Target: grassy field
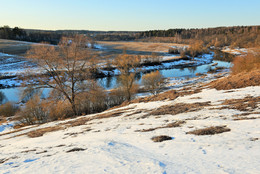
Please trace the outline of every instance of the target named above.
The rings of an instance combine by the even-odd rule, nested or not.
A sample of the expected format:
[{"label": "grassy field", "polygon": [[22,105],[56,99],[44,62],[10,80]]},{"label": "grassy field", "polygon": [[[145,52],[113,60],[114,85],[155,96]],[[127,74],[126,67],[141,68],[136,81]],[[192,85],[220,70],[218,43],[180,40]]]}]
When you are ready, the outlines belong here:
[{"label": "grassy field", "polygon": [[122,50],[123,49],[131,50],[132,51],[149,52],[162,52],[167,53],[169,48],[169,47],[174,46],[184,46],[183,44],[167,43],[162,43],[144,42],[116,42],[102,41],[97,42],[97,43],[105,46],[106,47]]},{"label": "grassy field", "polygon": [[27,50],[31,48],[32,43],[28,42],[15,41],[9,40],[0,39],[0,52],[14,55],[19,55],[21,56],[25,54]]},{"label": "grassy field", "polygon": [[[123,52],[124,48],[125,49],[127,50],[127,54],[139,55],[142,57],[146,57],[144,56],[150,55],[154,52],[160,53],[161,56],[168,52],[168,51],[171,46],[183,46],[182,44],[166,43],[141,42],[116,42],[100,41],[96,42],[101,45],[106,49],[102,50],[96,50],[97,54],[98,52],[101,57],[100,58],[101,60],[105,60],[107,59],[103,59],[103,56],[108,57],[112,59]],[[34,43],[18,41],[0,39],[0,52],[15,55],[23,56],[26,52]],[[168,58],[171,59],[177,59],[180,57],[175,57],[173,58]]]}]

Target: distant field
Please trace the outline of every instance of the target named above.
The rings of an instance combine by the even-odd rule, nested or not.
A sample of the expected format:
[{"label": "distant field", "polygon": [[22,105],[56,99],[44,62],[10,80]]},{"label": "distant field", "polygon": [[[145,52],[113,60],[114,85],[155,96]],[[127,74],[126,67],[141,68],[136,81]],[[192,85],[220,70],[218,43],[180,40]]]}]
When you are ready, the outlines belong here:
[{"label": "distant field", "polygon": [[30,50],[30,48],[32,44],[33,43],[28,42],[16,41],[0,39],[0,52],[14,55],[24,55],[29,48]]},{"label": "distant field", "polygon": [[99,41],[97,43],[106,46],[104,47],[108,47],[116,49],[121,49],[121,50],[125,48],[128,50],[134,51],[151,52],[162,52],[167,53],[169,48],[169,47],[174,46],[184,46],[183,44],[167,43],[161,43],[143,42],[115,42],[103,41]]},{"label": "distant field", "polygon": [[[104,55],[110,55],[112,58],[114,55],[121,54],[122,50],[126,49],[129,54],[145,55],[149,55],[153,52],[162,53],[167,53],[170,47],[175,46],[185,46],[181,44],[169,43],[162,43],[142,42],[115,42],[103,41],[99,41],[96,43],[102,45],[104,49],[100,52]],[[0,39],[0,52],[1,52],[14,55],[18,55],[23,56],[26,52],[29,48],[30,49],[33,43],[20,41],[16,41]]]}]

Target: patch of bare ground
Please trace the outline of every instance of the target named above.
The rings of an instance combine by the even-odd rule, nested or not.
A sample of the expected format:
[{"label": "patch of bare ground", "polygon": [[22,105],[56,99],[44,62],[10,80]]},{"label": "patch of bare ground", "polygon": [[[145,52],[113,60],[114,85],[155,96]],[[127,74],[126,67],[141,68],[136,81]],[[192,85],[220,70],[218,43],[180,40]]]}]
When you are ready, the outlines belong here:
[{"label": "patch of bare ground", "polygon": [[[247,112],[245,113],[239,114],[232,116],[235,118],[233,120],[237,121],[241,120],[245,120],[258,119],[260,118],[260,112]],[[259,115],[258,117],[252,116],[254,117],[247,117],[250,115]]]},{"label": "patch of bare ground", "polygon": [[225,132],[231,131],[231,129],[230,129],[225,126],[211,126],[211,127],[200,129],[199,129],[185,133],[187,134],[202,135],[210,135],[219,134]]},{"label": "patch of bare ground", "polygon": [[0,159],[0,164],[2,164],[6,162],[11,159],[17,159],[19,157],[15,156],[11,156],[13,157]]},{"label": "patch of bare ground", "polygon": [[171,140],[173,139],[169,136],[165,135],[161,135],[159,136],[155,136],[150,139],[155,142],[160,142],[170,140]]},{"label": "patch of bare ground", "polygon": [[241,111],[252,111],[258,107],[257,105],[260,103],[260,97],[246,96],[248,97],[246,97],[242,99],[236,99],[224,100],[222,103],[222,105],[226,105],[218,109],[235,109]]},{"label": "patch of bare ground", "polygon": [[9,160],[8,158],[3,158],[5,159],[0,159],[0,164],[2,164]]},{"label": "patch of bare ground", "polygon": [[67,153],[79,151],[85,151],[87,149],[79,148],[74,148],[65,152],[67,152]]},{"label": "patch of bare ground", "polygon": [[183,121],[175,121],[177,122],[170,123],[164,126],[157,127],[153,128],[146,129],[136,130],[136,132],[146,132],[153,131],[159,129],[168,128],[172,128],[179,127],[185,123],[187,122]]},{"label": "patch of bare ground", "polygon": [[233,89],[242,88],[250,86],[260,86],[260,70],[256,70],[249,72],[245,73],[245,72],[233,75],[216,80],[208,84],[210,86],[208,87],[214,88],[218,90],[228,90]]},{"label": "patch of bare ground", "polygon": [[256,141],[260,139],[258,138],[251,138],[248,140],[252,141]]},{"label": "patch of bare ground", "polygon": [[44,135],[45,133],[52,132],[65,129],[64,127],[60,126],[53,126],[55,127],[50,127],[42,128],[32,131],[31,131],[25,134],[29,137],[32,138],[34,138],[39,137]]},{"label": "patch of bare ground", "polygon": [[128,117],[138,114],[142,113],[146,113],[150,111],[146,109],[141,109],[139,110],[138,110],[134,112],[128,114],[123,117]]},{"label": "patch of bare ground", "polygon": [[21,153],[25,153],[34,152],[36,151],[36,149],[32,149],[30,150],[26,150],[21,152]]},{"label": "patch of bare ground", "polygon": [[211,106],[210,105],[211,102],[200,102],[202,103],[196,102],[198,103],[178,103],[174,105],[169,105],[163,106],[151,111],[149,114],[143,116],[142,118],[145,118],[151,115],[165,115],[167,114],[174,115],[182,113],[191,112],[197,111],[202,109],[207,106]]},{"label": "patch of bare ground", "polygon": [[36,154],[40,154],[47,153],[49,151],[45,150],[44,151],[36,152]]}]

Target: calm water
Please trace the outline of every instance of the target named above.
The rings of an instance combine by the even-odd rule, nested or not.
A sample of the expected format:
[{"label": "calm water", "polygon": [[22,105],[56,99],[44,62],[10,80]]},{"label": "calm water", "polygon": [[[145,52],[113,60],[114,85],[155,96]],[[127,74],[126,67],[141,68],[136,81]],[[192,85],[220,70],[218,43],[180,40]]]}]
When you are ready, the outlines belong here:
[{"label": "calm water", "polygon": [[[202,65],[193,67],[181,68],[168,69],[164,70],[160,70],[160,73],[166,78],[191,78],[196,76],[196,73],[207,73],[210,67],[210,64],[205,64],[207,65]],[[20,100],[20,95],[23,89],[24,88],[10,88],[6,89],[0,89],[0,95],[3,94],[5,99],[4,102],[8,101],[19,102]],[[215,59],[214,57],[213,63],[218,63],[217,67],[225,67],[229,68],[231,64],[230,62],[233,58],[228,54],[224,54],[220,52],[215,52]],[[98,84],[102,86],[107,89],[111,89],[117,86],[118,84],[118,76],[112,76],[114,77],[109,77],[101,78],[97,79]],[[51,89],[44,89],[43,92],[42,98],[43,96],[43,98],[47,96],[50,90]],[[139,74],[136,79],[137,83],[141,84],[141,80],[142,74]],[[1,105],[1,100],[0,102]],[[0,98],[1,99],[1,95]]]},{"label": "calm water", "polygon": [[[162,75],[166,78],[170,78],[173,77],[178,79],[179,78],[191,78],[196,76],[196,73],[206,73],[208,72],[210,68],[210,64],[209,64],[205,65],[191,67],[183,68],[177,68],[171,69],[159,70]],[[118,85],[118,76],[111,76],[113,77],[108,77],[97,79],[98,84],[102,86],[107,89],[111,89]],[[228,62],[215,60],[211,64],[216,63],[218,63],[219,64],[215,67],[224,67],[229,68],[231,64],[232,63]],[[141,80],[142,74],[141,74],[136,77],[136,79],[137,83],[141,84]]]}]

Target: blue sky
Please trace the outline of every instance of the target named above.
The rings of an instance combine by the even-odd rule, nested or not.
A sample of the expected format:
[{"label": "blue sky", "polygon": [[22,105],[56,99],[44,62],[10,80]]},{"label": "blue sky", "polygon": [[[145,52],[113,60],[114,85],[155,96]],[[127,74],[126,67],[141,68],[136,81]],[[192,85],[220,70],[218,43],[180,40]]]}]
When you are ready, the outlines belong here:
[{"label": "blue sky", "polygon": [[135,31],[157,29],[182,28],[201,28],[221,26],[254,25],[260,25],[260,0],[0,0],[1,5],[0,26],[7,25],[11,27],[17,26],[24,28],[57,30],[58,29],[74,29],[97,30],[124,30]]}]

